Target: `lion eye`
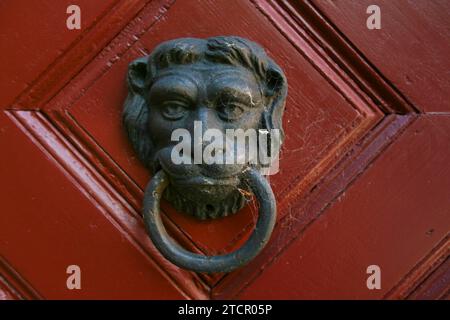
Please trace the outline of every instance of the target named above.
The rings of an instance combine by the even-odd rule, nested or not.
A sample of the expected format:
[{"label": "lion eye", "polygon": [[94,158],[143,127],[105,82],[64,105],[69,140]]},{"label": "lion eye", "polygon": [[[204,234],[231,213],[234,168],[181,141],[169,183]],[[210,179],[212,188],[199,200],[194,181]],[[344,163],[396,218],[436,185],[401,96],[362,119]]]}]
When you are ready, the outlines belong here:
[{"label": "lion eye", "polygon": [[166,101],[162,106],[162,115],[166,118],[170,120],[178,120],[182,118],[187,114],[189,106],[185,103],[180,101]]},{"label": "lion eye", "polygon": [[227,120],[231,121],[239,119],[242,115],[244,111],[244,108],[238,104],[234,103],[229,103],[227,104],[221,105],[218,109],[219,115],[223,120]]}]

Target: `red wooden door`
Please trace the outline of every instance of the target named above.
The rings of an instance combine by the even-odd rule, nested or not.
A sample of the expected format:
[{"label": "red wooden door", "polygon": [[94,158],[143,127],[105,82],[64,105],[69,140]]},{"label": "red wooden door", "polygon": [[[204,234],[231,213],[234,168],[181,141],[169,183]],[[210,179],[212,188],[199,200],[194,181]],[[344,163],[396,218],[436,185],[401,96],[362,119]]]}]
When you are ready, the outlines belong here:
[{"label": "red wooden door", "polygon": [[[13,0],[0,2],[0,178],[0,298],[146,298],[155,299],[356,298],[446,298],[449,290],[450,168],[450,4],[446,1],[376,1],[381,13],[381,29],[367,29],[369,0],[358,1],[180,0],[104,0],[50,1]],[[229,274],[198,274],[180,269],[164,259],[149,241],[140,214],[143,190],[150,177],[130,147],[120,118],[126,93],[125,74],[129,61],[149,53],[161,41],[182,37],[205,37],[219,35],[239,35],[260,43],[285,71],[289,87],[284,123],[286,138],[280,161],[280,173],[269,178],[277,199],[278,221],[267,249],[248,265]],[[229,252],[240,246],[251,233],[256,213],[250,205],[234,216],[212,221],[198,221],[164,205],[164,221],[172,236],[192,251],[210,254]],[[68,30],[66,8],[73,3],[81,8],[81,29]],[[69,265],[78,265],[81,272],[81,289],[69,290],[66,284]],[[369,289],[367,267],[380,266],[381,288]]]}]

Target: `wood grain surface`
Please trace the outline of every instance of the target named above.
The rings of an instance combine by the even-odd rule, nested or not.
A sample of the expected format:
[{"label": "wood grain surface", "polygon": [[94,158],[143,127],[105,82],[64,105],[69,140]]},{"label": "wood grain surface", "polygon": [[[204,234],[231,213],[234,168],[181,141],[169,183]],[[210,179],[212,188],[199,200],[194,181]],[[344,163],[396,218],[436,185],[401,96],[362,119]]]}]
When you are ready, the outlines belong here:
[{"label": "wood grain surface", "polygon": [[[450,61],[450,3],[446,1],[376,1],[381,10],[381,30],[366,29],[367,7],[372,1],[202,0],[132,0],[78,1],[82,14],[82,30],[68,30],[65,26],[69,1],[7,1],[0,3],[0,203],[0,299],[132,299],[446,299],[450,288],[448,263],[450,219]],[[174,266],[160,255],[146,234],[140,213],[144,188],[151,177],[132,151],[121,121],[123,102],[127,93],[125,75],[129,62],[150,52],[162,41],[182,37],[206,37],[218,35],[238,35],[260,43],[285,72],[289,85],[284,124],[286,139],[280,158],[280,173],[269,178],[278,205],[278,222],[268,247],[250,264],[229,274],[196,274]],[[257,211],[250,205],[234,216],[212,221],[197,221],[163,203],[163,219],[170,234],[185,247],[200,254],[228,253],[241,245],[253,229]],[[82,290],[68,290],[66,267],[74,263],[82,269]],[[380,290],[369,290],[366,285],[368,265],[380,265],[383,283]]]}]

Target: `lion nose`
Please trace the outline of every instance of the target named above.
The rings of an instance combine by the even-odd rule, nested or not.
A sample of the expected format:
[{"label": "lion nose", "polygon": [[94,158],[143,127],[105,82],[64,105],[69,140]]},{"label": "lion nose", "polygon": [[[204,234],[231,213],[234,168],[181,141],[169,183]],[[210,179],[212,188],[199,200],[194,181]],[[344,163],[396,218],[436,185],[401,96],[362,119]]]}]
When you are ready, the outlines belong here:
[{"label": "lion nose", "polygon": [[212,135],[216,136],[220,134],[221,136],[224,132],[224,131],[217,119],[214,109],[205,107],[199,107],[197,113],[196,118],[194,124],[194,146],[200,147],[202,150],[209,145],[212,139]]},{"label": "lion nose", "polygon": [[201,122],[202,130],[202,135],[204,135],[207,131],[212,129],[216,129],[220,130],[221,129],[219,123],[217,119],[216,112],[214,109],[206,107],[201,107],[198,109],[197,116],[197,120],[200,124]]},{"label": "lion nose", "polygon": [[245,155],[245,150],[243,151],[235,147],[234,138],[228,139],[226,131],[227,127],[224,122],[220,120],[215,109],[204,106],[198,106],[194,114],[193,126],[189,126],[192,144],[190,150],[191,163],[197,165],[204,175],[214,177],[226,177],[235,175],[240,171],[245,164],[237,161],[241,153]]},{"label": "lion nose", "polygon": [[197,109],[194,127],[192,155],[195,164],[207,167],[209,167],[220,164],[219,157],[224,162],[226,140],[225,133],[225,129],[217,117],[216,110],[206,107],[201,107]]}]

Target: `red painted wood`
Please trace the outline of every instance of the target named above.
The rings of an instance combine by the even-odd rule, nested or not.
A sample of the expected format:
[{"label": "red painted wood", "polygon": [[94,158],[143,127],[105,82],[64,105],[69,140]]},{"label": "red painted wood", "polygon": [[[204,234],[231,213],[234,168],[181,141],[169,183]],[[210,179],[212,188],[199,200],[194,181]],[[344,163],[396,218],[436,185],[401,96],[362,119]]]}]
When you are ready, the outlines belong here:
[{"label": "red painted wood", "polygon": [[[0,5],[0,109],[15,110],[0,113],[0,275],[0,299],[74,298],[290,298],[446,298],[446,263],[450,222],[448,212],[450,125],[447,100],[450,87],[448,74],[448,2],[432,2],[381,1],[382,30],[368,31],[365,27],[367,1],[335,1],[209,0],[205,1],[139,0],[77,1],[82,9],[82,31],[69,31],[65,27],[67,1],[43,2],[3,1]],[[183,36],[204,37],[222,34],[241,35],[260,43],[285,71],[290,86],[284,123],[287,137],[281,156],[281,172],[269,179],[277,198],[279,217],[271,242],[263,253],[247,266],[228,275],[199,275],[178,268],[163,258],[148,239],[140,214],[143,190],[150,177],[131,149],[121,122],[122,105],[126,94],[125,73],[130,60],[150,52],[159,42]],[[216,221],[199,222],[163,204],[165,225],[176,240],[191,251],[217,254],[230,251],[244,243],[253,226],[257,210],[250,206],[234,216]],[[82,269],[82,291],[67,291],[65,267],[77,263]],[[365,269],[370,263],[382,266],[382,291],[367,290]],[[419,109],[433,115],[415,114]]]},{"label": "red painted wood", "polygon": [[412,295],[420,294],[422,284],[424,283],[439,282],[444,281],[444,286],[433,287],[433,293],[436,297],[445,295],[445,277],[446,277],[445,273],[439,272],[443,261],[449,257],[450,249],[449,233],[441,242],[437,243],[433,249],[422,259],[418,261],[415,267],[405,276],[401,280],[385,297],[387,299],[411,299]]},{"label": "red painted wood", "polygon": [[[93,200],[61,169],[61,165],[46,151],[32,143],[26,131],[22,132],[16,124],[3,113],[0,117],[1,124],[0,149],[9,151],[8,158],[3,158],[0,170],[2,183],[0,224],[2,228],[0,243],[0,252],[10,263],[12,267],[36,289],[45,298],[182,298],[185,297],[162,272],[156,268],[154,262],[119,231],[121,227],[102,213],[105,209]],[[82,290],[68,290],[66,286],[66,267],[72,264],[79,265],[82,271]]]},{"label": "red painted wood", "polygon": [[310,191],[308,196],[279,205],[278,210],[290,212],[279,223],[272,236],[272,240],[263,252],[250,263],[249,267],[241,269],[228,276],[213,289],[213,297],[219,299],[234,296],[250,282],[260,275],[262,270],[282,253],[283,249],[290,243],[314,221],[327,208],[328,204],[342,194],[347,188],[383,151],[408,125],[415,118],[411,116],[404,116],[390,115],[383,121],[362,141],[352,151],[348,156],[337,164],[332,173],[328,175]]},{"label": "red painted wood", "polygon": [[418,287],[408,298],[414,300],[427,300],[444,299],[448,298],[450,291],[450,258],[448,257],[443,263],[436,268],[432,274],[421,283]]},{"label": "red painted wood", "polygon": [[[421,110],[425,112],[450,112],[450,104],[447,99],[450,91],[450,77],[448,71],[450,67],[450,44],[448,40],[450,36],[450,2],[445,0],[431,1],[420,1],[382,0],[378,1],[366,0],[357,1],[349,0],[330,1],[324,0],[312,0],[313,4],[356,46],[369,61],[409,99]],[[366,21],[369,15],[365,13],[368,6],[374,4],[379,5],[381,12],[381,30],[369,30],[366,26]]]},{"label": "red painted wood", "polygon": [[[449,212],[450,168],[447,164],[450,160],[450,116],[425,116],[420,118],[376,160],[358,180],[352,185],[303,233],[249,286],[238,297],[247,299],[268,298],[335,298],[368,299],[381,298],[424,256],[444,237],[449,234],[450,226]],[[366,267],[373,264],[380,265],[382,272],[382,290],[368,290],[366,286]]]},{"label": "red painted wood", "polygon": [[[332,88],[331,84],[278,32],[276,28],[267,21],[259,10],[250,3],[236,1],[236,6],[230,6],[227,1],[197,2],[178,2],[172,6],[165,17],[144,33],[138,43],[118,61],[86,91],[84,95],[70,107],[70,112],[78,123],[85,128],[119,165],[126,170],[143,190],[148,180],[148,174],[137,160],[122,129],[121,111],[126,89],[122,75],[126,73],[127,64],[143,50],[148,52],[161,41],[176,37],[191,36],[204,37],[219,34],[235,34],[250,38],[263,44],[286,71],[290,86],[290,93],[287,105],[286,118],[286,143],[282,155],[281,170],[279,174],[271,178],[272,185],[280,202],[298,183],[300,179],[312,171],[323,169],[325,165],[318,166],[332,153],[334,159],[337,151],[344,144],[353,128],[363,127],[377,118],[365,105],[354,106]],[[234,249],[243,242],[250,231],[256,213],[248,208],[238,215],[217,221],[199,222],[192,218],[175,212],[170,207],[164,207],[172,220],[188,234],[203,251],[216,254]],[[249,12],[245,19],[231,23],[236,11]],[[100,116],[107,117],[104,122],[97,121]],[[64,105],[58,101],[59,107]],[[185,21],[190,18],[192,23]],[[186,11],[191,14],[186,17]]]},{"label": "red painted wood", "polygon": [[16,0],[10,0],[0,2],[0,50],[1,54],[0,65],[0,82],[2,86],[2,94],[0,98],[0,108],[6,108],[20,92],[31,85],[38,75],[45,70],[59,57],[79,38],[81,34],[94,24],[117,0],[96,1],[82,0],[75,2],[81,8],[81,16],[82,30],[68,30],[66,26],[66,20],[68,16],[66,12],[67,7],[74,3],[68,0],[58,1],[44,0],[38,1]]},{"label": "red painted wood", "polygon": [[330,21],[308,1],[297,1],[282,0],[277,1],[278,7],[295,21],[295,25],[301,25],[311,35],[328,57],[334,61],[345,73],[350,78],[368,94],[375,104],[386,113],[404,113],[415,112],[416,108],[403,97],[401,93],[386,80],[383,75],[378,72],[360,53],[344,35],[334,28]]},{"label": "red painted wood", "polygon": [[5,282],[0,278],[0,300],[19,300],[20,298],[14,290]]},{"label": "red painted wood", "polygon": [[10,264],[3,255],[0,255],[0,291],[3,291],[6,300],[15,299],[13,300],[24,299],[29,300],[42,299],[42,296],[29,284],[27,280],[22,277],[17,272]]}]

